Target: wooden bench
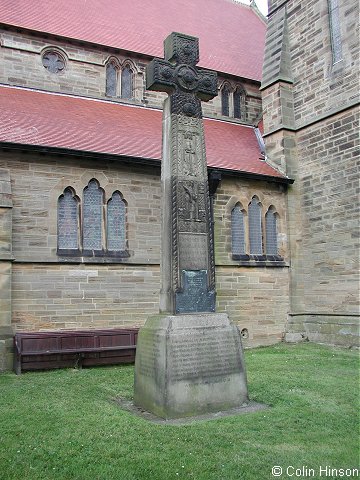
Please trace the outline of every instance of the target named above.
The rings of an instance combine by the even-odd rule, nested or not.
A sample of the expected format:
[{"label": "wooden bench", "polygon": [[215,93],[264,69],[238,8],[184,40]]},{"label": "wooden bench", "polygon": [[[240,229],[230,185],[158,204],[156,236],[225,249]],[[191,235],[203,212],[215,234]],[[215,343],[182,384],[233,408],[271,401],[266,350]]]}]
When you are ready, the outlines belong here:
[{"label": "wooden bench", "polygon": [[14,337],[14,369],[16,374],[20,374],[24,370],[37,370],[68,367],[76,367],[128,363],[133,363],[135,358],[138,328],[123,329],[94,330],[78,331],[36,332],[16,333]]}]

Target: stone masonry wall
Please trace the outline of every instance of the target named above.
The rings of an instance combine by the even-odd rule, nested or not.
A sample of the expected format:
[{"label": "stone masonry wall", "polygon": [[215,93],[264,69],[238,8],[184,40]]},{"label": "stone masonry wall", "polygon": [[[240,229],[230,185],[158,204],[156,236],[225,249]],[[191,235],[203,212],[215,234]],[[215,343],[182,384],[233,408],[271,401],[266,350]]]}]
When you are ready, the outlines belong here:
[{"label": "stone masonry wall", "polygon": [[[287,66],[293,79],[293,91],[294,103],[293,112],[297,129],[330,114],[336,114],[337,110],[342,109],[347,106],[354,106],[359,100],[358,77],[358,70],[360,45],[358,41],[359,33],[358,15],[359,9],[357,0],[338,0],[339,6],[342,47],[342,60],[333,65],[331,46],[328,7],[328,2],[324,1],[311,0],[304,2],[297,0],[280,1],[270,0],[269,4],[269,30],[273,20],[277,18],[277,14],[270,14],[277,8],[286,9],[286,14],[288,29],[285,33],[288,37],[291,65]],[[267,101],[268,95],[275,95],[270,88],[263,96],[263,101]],[[272,126],[267,124],[266,133],[272,130]],[[279,103],[278,99],[274,98],[277,109]],[[275,110],[266,116],[275,115]]]},{"label": "stone masonry wall", "polygon": [[[359,116],[355,109],[351,109],[298,132],[298,150],[301,163],[301,196],[299,200],[300,208],[299,214],[292,220],[301,222],[301,240],[292,256],[292,264],[294,279],[291,298],[292,305],[288,328],[290,333],[303,333],[307,338],[330,343],[357,344],[359,332],[359,245],[358,217],[359,205],[359,138],[357,133],[359,126]],[[288,334],[288,339],[295,338]]]},{"label": "stone masonry wall", "polygon": [[[147,316],[158,311],[159,281],[160,188],[159,169],[132,166],[131,168],[109,162],[100,163],[55,157],[9,153],[1,157],[0,165],[9,167],[14,198],[12,235],[14,259],[12,281],[12,321],[14,328],[20,331],[119,327],[124,326],[138,326],[144,323]],[[82,191],[91,178],[96,178],[105,192],[106,199],[110,198],[114,190],[120,190],[127,203],[127,231],[129,258],[123,260],[124,265],[111,258],[98,258],[84,257],[79,260],[57,256],[57,200],[67,186],[73,187],[78,197],[82,200]]]},{"label": "stone masonry wall", "polygon": [[[147,91],[145,87],[145,72],[146,66],[150,59],[140,55],[107,49],[81,45],[63,40],[54,40],[43,37],[39,34],[26,34],[4,29],[0,30],[0,83],[52,91],[98,98],[106,98],[105,92],[106,78],[106,63],[111,56],[121,64],[125,61],[129,61],[134,73],[133,82],[133,99],[110,98],[115,101],[148,106],[162,109],[166,93]],[[254,82],[229,79],[235,85],[242,85],[247,95],[247,121],[252,124],[258,119],[261,111],[261,96],[259,92],[259,85]],[[66,61],[65,69],[57,74],[49,72],[42,66],[41,53],[52,47],[57,48]],[[206,116],[229,119],[221,116],[221,104],[220,97],[204,104],[204,115]],[[225,77],[219,75],[219,86],[224,81]]]},{"label": "stone masonry wall", "polygon": [[[339,0],[340,23],[342,43],[342,59],[334,65],[331,48],[329,19],[327,2],[290,0],[286,3],[272,0],[270,4],[269,28],[275,29],[272,23],[281,17],[280,13],[272,14],[275,8],[286,9],[287,30],[284,40],[289,51],[291,64],[285,66],[291,74],[292,80],[286,83],[288,99],[284,95],[282,78],[274,78],[263,90],[265,138],[269,160],[281,167],[296,182],[288,189],[289,241],[291,254],[290,285],[290,310],[286,339],[295,340],[306,338],[314,341],[347,345],[358,345],[359,325],[358,284],[358,216],[357,211],[359,204],[359,114],[358,81],[359,61],[358,2]],[[293,121],[289,123],[281,106],[287,103],[293,110]]]},{"label": "stone masonry wall", "polygon": [[12,247],[11,243],[12,235],[12,194],[9,169],[0,168],[0,371],[11,368],[12,362],[11,352],[13,340],[12,313],[12,294],[11,290],[12,274]]},{"label": "stone masonry wall", "polygon": [[237,324],[242,332],[243,343],[245,347],[251,347],[268,345],[280,342],[283,338],[289,304],[288,290],[289,286],[288,268],[252,267],[217,266],[217,311],[228,313],[230,320]]},{"label": "stone masonry wall", "polygon": [[[1,152],[0,169],[8,172],[13,197],[12,224],[13,256],[11,286],[7,294],[7,302],[12,304],[12,328],[22,331],[142,326],[148,316],[158,312],[160,279],[159,272],[160,248],[160,169],[124,165],[112,162],[102,162],[63,157],[11,152]],[[280,238],[284,246],[286,242],[285,228],[284,194],[278,185],[228,177],[223,179],[215,204],[217,264],[218,311],[227,311],[234,322],[247,329],[245,345],[260,345],[279,341],[284,328],[288,299],[287,268],[245,267],[231,260],[229,250],[229,204],[238,198],[243,201],[256,193],[265,205],[274,204],[280,215]],[[57,256],[57,200],[67,186],[73,187],[81,200],[83,187],[93,178],[97,178],[108,199],[114,190],[120,190],[127,204],[128,246],[130,257],[120,260],[84,257],[75,259]]]},{"label": "stone masonry wall", "polygon": [[[254,196],[257,196],[261,203],[262,213],[262,228],[263,244],[265,239],[265,215],[271,205],[274,207],[277,214],[277,226],[278,234],[277,238],[279,250],[279,254],[284,258],[285,262],[289,261],[288,243],[287,236],[287,218],[285,189],[283,185],[274,183],[239,179],[225,176],[222,180],[217,192],[214,206],[214,210],[216,258],[216,263],[220,265],[239,265],[239,261],[232,259],[231,244],[231,211],[239,201],[244,210],[248,212],[248,206]],[[247,223],[245,220],[246,244],[249,244]]]},{"label": "stone masonry wall", "polygon": [[37,331],[67,329],[75,330],[79,329],[116,328],[120,327],[141,326],[149,315],[158,312],[159,280],[159,265],[103,265],[99,264],[83,265],[66,265],[15,263],[13,270],[13,324],[17,331]]},{"label": "stone masonry wall", "polygon": [[231,210],[239,201],[246,211],[249,203],[255,194],[262,203],[262,225],[265,226],[265,214],[270,205],[274,206],[278,215],[278,239],[279,253],[287,263],[289,259],[287,240],[287,223],[286,198],[283,186],[276,184],[228,177],[224,177],[217,191],[214,207],[215,237],[215,258],[217,270],[217,289],[218,311],[223,311],[228,313],[231,320],[235,321],[241,330],[246,329],[243,339],[245,346],[254,346],[270,344],[278,342],[282,340],[289,307],[289,270],[288,265],[275,267],[253,266],[243,266],[240,261],[232,260],[231,243]]},{"label": "stone masonry wall", "polygon": [[[77,159],[73,160],[62,157],[46,157],[39,155],[21,155],[9,153],[0,163],[10,170],[14,201],[13,214],[13,253],[17,261],[26,262],[57,262],[57,203],[59,197],[68,186],[72,187],[81,201],[83,190],[92,178],[96,178],[105,192],[106,201],[111,198],[114,191],[119,190],[127,203],[127,237],[130,256],[126,262],[140,264],[159,264],[160,207],[160,189],[159,176],[160,168],[148,168],[132,165],[131,168],[109,162],[96,163]],[[93,262],[91,258],[84,257],[84,262]]]}]

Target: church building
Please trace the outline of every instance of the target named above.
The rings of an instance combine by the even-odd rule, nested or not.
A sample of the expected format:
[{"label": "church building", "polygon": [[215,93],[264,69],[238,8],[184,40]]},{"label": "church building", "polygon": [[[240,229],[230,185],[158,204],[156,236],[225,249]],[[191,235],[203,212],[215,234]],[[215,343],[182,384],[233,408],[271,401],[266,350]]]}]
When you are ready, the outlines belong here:
[{"label": "church building", "polygon": [[[146,90],[146,65],[155,57],[163,58],[163,40],[173,31],[199,38],[200,59],[197,67],[218,72],[218,96],[203,105],[204,125],[215,256],[217,312],[225,312],[240,329],[245,347],[273,344],[283,340],[307,340],[349,345],[356,345],[358,292],[354,225],[358,188],[355,170],[358,108],[357,2],[341,0],[271,0],[268,21],[259,12],[254,1],[250,7],[231,0],[140,1],[66,0],[0,0],[0,371],[12,368],[14,333],[141,327],[149,315],[159,312],[162,107],[167,94]],[[190,132],[183,134],[181,149],[189,168],[200,147]]]}]

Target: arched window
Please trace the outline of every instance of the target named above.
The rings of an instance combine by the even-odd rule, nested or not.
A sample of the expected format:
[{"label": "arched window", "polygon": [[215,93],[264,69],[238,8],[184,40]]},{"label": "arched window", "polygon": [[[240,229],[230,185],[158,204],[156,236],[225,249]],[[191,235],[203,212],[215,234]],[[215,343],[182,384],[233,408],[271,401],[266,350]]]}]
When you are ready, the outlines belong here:
[{"label": "arched window", "polygon": [[239,203],[234,206],[231,212],[231,223],[232,245],[232,255],[245,255],[246,250],[245,243],[245,238],[244,215],[244,211]]},{"label": "arched window", "polygon": [[[126,216],[127,204],[121,193],[117,190],[113,193],[106,206],[106,217],[105,213],[105,193],[97,180],[93,178],[84,189],[82,203],[71,187],[67,187],[58,199],[57,220],[58,238],[58,255],[105,256],[128,257],[126,229]],[[82,220],[80,223],[80,210],[82,210]]]},{"label": "arched window", "polygon": [[236,118],[244,120],[246,119],[245,102],[245,93],[243,89],[239,87],[235,90],[235,91],[233,95],[234,103],[234,118]]},{"label": "arched window", "polygon": [[106,66],[106,95],[111,97],[115,97],[117,95],[118,73],[118,69],[114,62],[110,61]]},{"label": "arched window", "polygon": [[79,218],[78,209],[79,201],[74,192],[70,187],[67,187],[62,195],[58,198],[58,216],[57,220],[58,236],[58,250],[64,250],[77,251],[79,248]]},{"label": "arched window", "polygon": [[132,90],[133,90],[132,86],[133,80],[133,73],[131,69],[127,64],[122,70],[121,75],[121,97],[124,98],[128,98],[128,99],[132,98],[133,94]]},{"label": "arched window", "polygon": [[107,250],[114,252],[126,251],[126,206],[125,202],[122,198],[120,192],[116,191],[113,194],[107,205]]},{"label": "arched window", "polygon": [[278,255],[277,234],[277,218],[275,209],[271,206],[267,212],[265,216],[265,220],[266,242],[266,255]]},{"label": "arched window", "polygon": [[328,0],[329,16],[330,27],[331,43],[332,52],[333,60],[333,64],[339,62],[342,58],[342,47],[341,30],[339,10],[338,0]]},{"label": "arched window", "polygon": [[230,92],[229,87],[225,84],[221,91],[222,112],[222,115],[227,116],[229,116],[229,98]]},{"label": "arched window", "polygon": [[83,194],[83,250],[88,251],[100,251],[103,247],[103,236],[102,232],[103,216],[104,193],[96,179],[92,179],[85,188]]},{"label": "arched window", "polygon": [[251,201],[248,209],[249,229],[250,254],[255,255],[263,255],[262,240],[261,204],[255,195]]}]

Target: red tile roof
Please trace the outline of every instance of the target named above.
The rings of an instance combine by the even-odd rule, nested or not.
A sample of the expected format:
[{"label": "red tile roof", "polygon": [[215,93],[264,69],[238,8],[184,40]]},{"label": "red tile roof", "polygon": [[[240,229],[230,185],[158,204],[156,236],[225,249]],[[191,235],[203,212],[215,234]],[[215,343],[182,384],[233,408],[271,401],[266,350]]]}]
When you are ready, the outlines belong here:
[{"label": "red tile roof", "polygon": [[98,0],[0,0],[0,23],[6,24],[125,50],[163,58],[163,41],[173,31],[195,36],[200,38],[200,61],[199,66],[255,80],[261,81],[266,25],[250,7],[228,0]]},{"label": "red tile roof", "polygon": [[[69,149],[82,152],[98,153],[157,160],[161,160],[162,126],[162,111],[120,104],[111,102],[37,91],[19,88],[1,86],[0,91],[0,142]],[[260,158],[260,151],[253,128],[219,120],[205,119],[204,124],[208,166],[282,178],[281,174]]]}]

